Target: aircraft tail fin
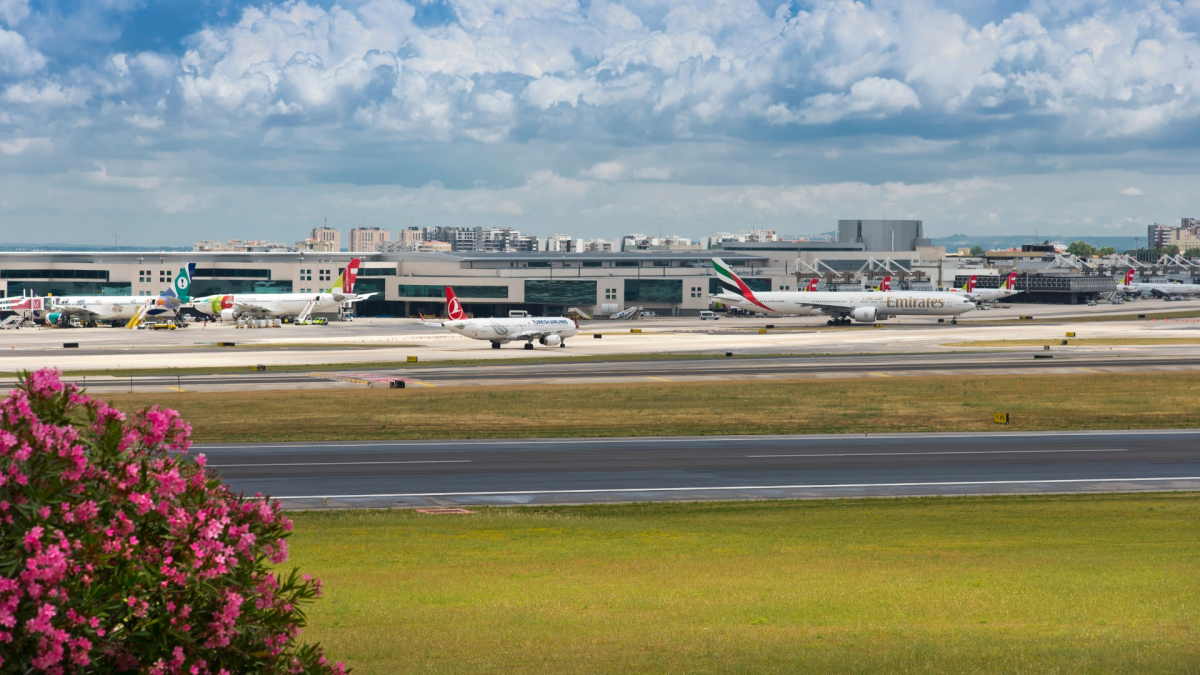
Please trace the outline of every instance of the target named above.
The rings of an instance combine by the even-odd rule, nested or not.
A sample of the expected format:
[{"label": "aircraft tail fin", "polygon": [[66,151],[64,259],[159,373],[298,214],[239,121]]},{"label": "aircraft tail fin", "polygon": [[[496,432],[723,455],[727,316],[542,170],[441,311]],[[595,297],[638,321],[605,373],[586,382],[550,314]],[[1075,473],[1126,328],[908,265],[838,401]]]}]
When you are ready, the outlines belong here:
[{"label": "aircraft tail fin", "polygon": [[884,292],[891,291],[891,276],[885,276],[881,281],[879,287],[879,291]]},{"label": "aircraft tail fin", "polygon": [[1005,289],[1010,291],[1015,290],[1015,286],[1017,277],[1017,273],[1013,272],[1008,275],[1005,284]]},{"label": "aircraft tail fin", "polygon": [[1128,286],[1132,284],[1133,279],[1135,275],[1135,270],[1131,268],[1126,273],[1124,279],[1123,286]]},{"label": "aircraft tail fin", "polygon": [[973,293],[975,290],[978,278],[977,275],[971,275],[967,282],[966,287],[966,291],[969,293]]},{"label": "aircraft tail fin", "polygon": [[817,278],[813,278],[809,280],[809,281],[807,286],[805,290],[807,292],[816,292],[818,287],[819,279]]},{"label": "aircraft tail fin", "polygon": [[450,320],[462,320],[467,318],[467,317],[461,306],[460,302],[454,293],[452,288],[448,286],[444,288],[447,304],[447,315]]},{"label": "aircraft tail fin", "polygon": [[724,292],[743,298],[748,302],[769,312],[774,312],[756,298],[754,293],[743,280],[741,280],[731,268],[719,258],[712,259],[719,284]]},{"label": "aircraft tail fin", "polygon": [[350,261],[346,267],[328,290],[327,293],[340,293],[349,294],[353,293],[361,262],[361,258],[355,258]]},{"label": "aircraft tail fin", "polygon": [[162,294],[163,296],[177,298],[181,304],[186,303],[191,301],[191,287],[196,265],[194,262],[189,262],[180,270],[173,283],[172,288]]}]

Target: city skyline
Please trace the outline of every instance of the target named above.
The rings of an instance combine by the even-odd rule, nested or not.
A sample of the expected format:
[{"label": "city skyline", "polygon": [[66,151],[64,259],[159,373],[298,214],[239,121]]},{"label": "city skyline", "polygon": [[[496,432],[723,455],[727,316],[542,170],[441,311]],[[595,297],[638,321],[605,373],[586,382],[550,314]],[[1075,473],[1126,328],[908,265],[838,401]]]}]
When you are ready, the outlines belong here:
[{"label": "city skyline", "polygon": [[1197,212],[1195,144],[1200,86],[1200,5],[1104,2],[722,2],[446,2],[248,3],[223,0],[193,3],[0,0],[0,196],[5,243],[109,243],[184,246],[200,239],[250,237],[289,241],[327,217],[335,227],[511,227],[525,232],[614,239],[636,231],[699,238],[715,232],[760,229],[810,236],[832,231],[841,218],[921,219],[928,237],[1054,234],[1144,237],[1149,222],[1172,223]]}]

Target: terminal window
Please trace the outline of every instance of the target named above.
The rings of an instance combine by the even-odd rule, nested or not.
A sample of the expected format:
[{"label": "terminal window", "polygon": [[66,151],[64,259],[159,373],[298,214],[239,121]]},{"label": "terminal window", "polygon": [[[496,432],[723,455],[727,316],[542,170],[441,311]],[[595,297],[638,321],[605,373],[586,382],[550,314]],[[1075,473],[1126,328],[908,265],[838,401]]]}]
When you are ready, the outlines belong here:
[{"label": "terminal window", "polygon": [[332,279],[331,270],[327,269],[319,270],[319,281],[331,281]]},{"label": "terminal window", "polygon": [[597,296],[597,281],[563,280],[526,280],[524,290],[526,303],[558,304],[594,304]]},{"label": "terminal window", "polygon": [[139,270],[139,282],[143,282],[143,283],[152,281],[152,270]]},{"label": "terminal window", "polygon": [[312,281],[312,269],[301,269],[300,272],[300,281]]},{"label": "terminal window", "polygon": [[605,300],[617,300],[617,290],[614,288],[605,288]]},{"label": "terminal window", "polygon": [[630,279],[625,282],[624,300],[630,302],[677,303],[682,302],[682,279]]},{"label": "terminal window", "polygon": [[690,297],[694,298],[698,298],[703,297],[702,292],[702,287],[697,287],[693,286],[695,287],[690,287]]}]

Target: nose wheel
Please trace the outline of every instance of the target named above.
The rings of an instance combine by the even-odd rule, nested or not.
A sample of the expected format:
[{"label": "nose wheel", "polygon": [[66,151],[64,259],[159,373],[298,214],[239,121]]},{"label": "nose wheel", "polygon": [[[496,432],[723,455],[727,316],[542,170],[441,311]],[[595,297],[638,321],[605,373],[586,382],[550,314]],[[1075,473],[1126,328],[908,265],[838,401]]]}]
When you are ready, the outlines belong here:
[{"label": "nose wheel", "polygon": [[531,342],[527,342],[524,346],[525,351],[526,350],[533,350],[534,348],[533,344]]},{"label": "nose wheel", "polygon": [[956,325],[957,323],[957,319],[955,318],[953,318],[951,322],[951,324]]}]

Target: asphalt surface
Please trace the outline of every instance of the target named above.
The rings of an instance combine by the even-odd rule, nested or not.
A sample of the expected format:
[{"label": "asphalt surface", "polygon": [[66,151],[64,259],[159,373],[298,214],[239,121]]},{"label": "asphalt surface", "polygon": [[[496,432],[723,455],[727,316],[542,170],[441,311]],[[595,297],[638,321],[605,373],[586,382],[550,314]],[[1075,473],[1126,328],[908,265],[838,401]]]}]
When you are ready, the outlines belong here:
[{"label": "asphalt surface", "polygon": [[214,375],[204,375],[67,378],[92,390],[117,390],[157,388],[177,388],[190,391],[255,388],[268,389],[321,386],[337,383],[363,385],[374,382],[380,384],[396,379],[436,386],[490,386],[520,384],[546,384],[594,381],[598,382],[664,380],[675,378],[743,379],[835,376],[853,374],[962,374],[995,372],[1024,373],[1069,369],[1106,370],[1116,372],[1200,368],[1200,356],[1153,357],[1081,353],[1031,351],[1024,353],[879,354],[873,355],[715,359],[644,360],[562,363],[518,364],[492,363],[466,366],[433,366],[388,370],[358,370],[350,366],[338,372],[316,371],[272,371]]},{"label": "asphalt surface", "polygon": [[352,442],[213,445],[195,447],[235,491],[273,495],[290,508],[403,507],[695,500],[1176,490],[1200,490],[1200,430],[1176,431],[943,434],[546,439],[419,442]]}]

